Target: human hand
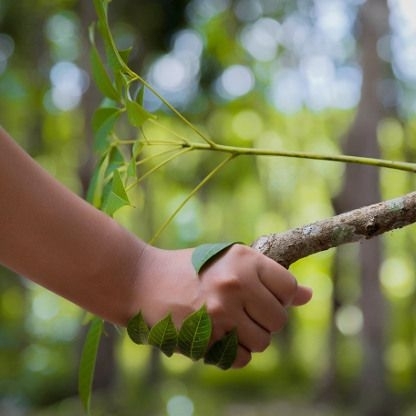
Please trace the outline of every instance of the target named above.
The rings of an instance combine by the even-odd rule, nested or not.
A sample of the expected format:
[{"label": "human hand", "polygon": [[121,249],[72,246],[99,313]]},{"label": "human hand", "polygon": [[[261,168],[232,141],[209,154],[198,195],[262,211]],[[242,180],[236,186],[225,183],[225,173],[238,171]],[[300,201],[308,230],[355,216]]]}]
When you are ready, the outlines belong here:
[{"label": "human hand", "polygon": [[287,320],[287,307],[306,304],[310,299],[312,294],[310,289],[298,285],[292,274],[283,267],[255,250],[243,245],[235,244],[217,256],[204,267],[198,277],[191,263],[192,249],[169,251],[148,247],[140,261],[141,276],[136,289],[138,307],[147,323],[151,326],[170,313],[176,326],[179,327],[185,318],[205,304],[213,326],[211,344],[220,339],[229,332],[235,329],[238,335],[239,345],[233,367],[243,367],[250,361],[252,352],[261,352],[270,344],[273,333],[281,329]]}]

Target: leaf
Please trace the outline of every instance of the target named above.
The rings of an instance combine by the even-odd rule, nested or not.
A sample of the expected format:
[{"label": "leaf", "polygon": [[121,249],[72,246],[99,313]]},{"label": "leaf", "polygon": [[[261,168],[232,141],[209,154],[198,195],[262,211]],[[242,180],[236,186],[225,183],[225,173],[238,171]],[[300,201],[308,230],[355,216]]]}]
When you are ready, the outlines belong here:
[{"label": "leaf", "polygon": [[140,105],[143,106],[144,98],[144,88],[142,85],[141,88],[138,90],[135,101]]},{"label": "leaf", "polygon": [[155,116],[147,111],[144,107],[136,102],[137,101],[127,100],[126,105],[127,112],[129,121],[133,126],[140,127],[150,118],[155,118]]},{"label": "leaf", "polygon": [[222,243],[204,244],[199,246],[195,248],[192,254],[192,264],[198,274],[205,264],[215,256],[227,248],[236,243],[237,242],[220,242]]},{"label": "leaf", "polygon": [[80,397],[87,414],[90,414],[90,405],[92,388],[92,384],[96,362],[96,359],[103,328],[103,321],[96,317],[92,319],[83,348],[78,375],[78,389]]},{"label": "leaf", "polygon": [[98,27],[100,30],[102,37],[104,41],[107,58],[112,70],[116,73],[120,71],[123,71],[127,73],[131,72],[124,61],[120,53],[117,49],[113,38],[110,29],[108,21],[108,4],[110,0],[94,0],[93,2],[98,18]]},{"label": "leaf", "polygon": [[103,211],[107,213],[108,215],[112,216],[116,211],[124,206],[131,205],[124,185],[118,170],[115,170],[113,174],[112,184],[111,191],[108,196],[103,206]]},{"label": "leaf", "polygon": [[137,344],[147,344],[150,330],[143,318],[141,311],[138,314],[129,320],[127,327],[127,332],[131,340]]},{"label": "leaf", "polygon": [[118,53],[119,51],[120,56],[127,65],[127,63],[133,48],[131,47],[128,48],[123,50],[119,50]]},{"label": "leaf", "polygon": [[175,327],[173,323],[170,313],[169,315],[154,325],[150,330],[148,340],[148,344],[158,347],[166,356],[171,356],[175,350],[177,346],[178,335]]},{"label": "leaf", "polygon": [[203,357],[207,349],[211,337],[212,329],[212,323],[207,311],[205,304],[200,309],[189,316],[185,319],[179,331],[178,338],[178,346],[181,353],[194,360],[198,360]]},{"label": "leaf", "polygon": [[109,155],[107,152],[102,158],[98,166],[95,171],[89,187],[87,195],[87,199],[93,206],[97,208],[101,208],[105,176],[109,163]]},{"label": "leaf", "polygon": [[112,189],[113,192],[117,195],[124,200],[129,203],[129,199],[124,185],[119,171],[115,170],[113,174]]},{"label": "leaf", "polygon": [[93,80],[100,91],[103,95],[115,101],[119,101],[120,97],[111,80],[105,68],[98,51],[96,47],[92,45],[90,54],[91,66]]},{"label": "leaf", "polygon": [[143,149],[144,147],[144,143],[143,141],[138,139],[138,141],[137,139],[133,145],[132,152],[133,157],[136,158]]},{"label": "leaf", "polygon": [[94,114],[92,120],[92,125],[94,132],[95,137],[94,142],[95,149],[100,153],[105,152],[108,148],[109,143],[108,138],[113,128],[115,123],[120,116],[122,112],[119,108],[113,107],[100,107]]},{"label": "leaf", "polygon": [[123,166],[127,163],[123,154],[117,146],[112,146],[109,151],[109,165],[107,171],[108,175],[113,173],[118,169]]},{"label": "leaf", "polygon": [[227,334],[221,339],[215,343],[214,343],[205,356],[204,361],[207,364],[211,364],[215,365],[224,370],[229,369],[232,365],[236,358],[237,353],[238,343],[237,331],[233,330]]},{"label": "leaf", "polygon": [[137,178],[137,172],[136,159],[133,157],[132,157],[128,165],[127,172],[128,177],[133,178]]}]

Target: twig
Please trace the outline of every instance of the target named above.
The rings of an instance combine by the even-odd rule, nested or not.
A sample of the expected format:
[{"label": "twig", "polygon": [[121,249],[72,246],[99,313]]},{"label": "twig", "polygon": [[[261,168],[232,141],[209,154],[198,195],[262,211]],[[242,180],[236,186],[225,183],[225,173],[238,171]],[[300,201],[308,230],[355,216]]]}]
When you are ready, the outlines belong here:
[{"label": "twig", "polygon": [[340,245],[374,237],[383,233],[409,225],[416,222],[416,191],[403,196],[350,211],[333,217],[280,233],[271,234],[258,238],[251,246],[288,268],[294,262],[305,257]]}]

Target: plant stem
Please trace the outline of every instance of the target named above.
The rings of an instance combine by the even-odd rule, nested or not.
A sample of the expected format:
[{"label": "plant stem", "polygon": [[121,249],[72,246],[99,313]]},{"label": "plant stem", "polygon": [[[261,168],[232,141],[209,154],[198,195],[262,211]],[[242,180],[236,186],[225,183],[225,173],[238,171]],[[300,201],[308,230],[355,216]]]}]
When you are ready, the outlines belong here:
[{"label": "plant stem", "polygon": [[[132,183],[125,188],[127,192],[136,186],[146,177],[150,175],[152,173],[156,171],[166,164],[175,159],[181,155],[186,153],[190,151],[192,149],[188,148],[183,149],[183,148],[178,151],[172,155],[163,160],[159,163],[147,171],[140,177]],[[165,153],[168,153],[168,151],[165,151],[161,153],[152,157],[147,158],[147,160],[151,160],[150,159],[161,155]]]},{"label": "plant stem", "polygon": [[184,145],[196,150],[214,151],[236,155],[265,156],[296,158],[329,161],[367,165],[377,167],[381,167],[410,172],[416,173],[416,164],[407,162],[396,161],[374,158],[346,155],[332,155],[306,152],[288,151],[270,149],[258,148],[250,148],[217,144],[213,146],[202,143],[190,142],[189,145]]},{"label": "plant stem", "polygon": [[173,219],[190,199],[218,172],[229,162],[238,155],[231,154],[225,159],[221,162],[202,179],[192,190],[169,217],[161,226],[151,239],[148,244],[153,244],[160,236],[161,234],[171,222]]}]

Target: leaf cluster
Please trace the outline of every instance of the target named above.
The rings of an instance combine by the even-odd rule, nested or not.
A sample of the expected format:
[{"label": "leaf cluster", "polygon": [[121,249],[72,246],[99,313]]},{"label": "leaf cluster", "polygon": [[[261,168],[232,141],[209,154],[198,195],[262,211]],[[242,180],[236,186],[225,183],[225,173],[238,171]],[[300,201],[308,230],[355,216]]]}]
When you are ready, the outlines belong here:
[{"label": "leaf cluster", "polygon": [[128,333],[132,341],[141,345],[151,345],[156,347],[169,357],[175,352],[179,352],[195,361],[203,359],[205,363],[215,365],[224,370],[230,368],[236,357],[238,342],[237,334],[234,329],[223,338],[210,346],[210,342],[212,330],[212,321],[204,304],[200,309],[188,316],[183,322],[179,329],[176,328],[170,314],[155,324],[153,327],[149,328],[146,323],[141,312],[140,312],[129,321],[127,328]]}]

